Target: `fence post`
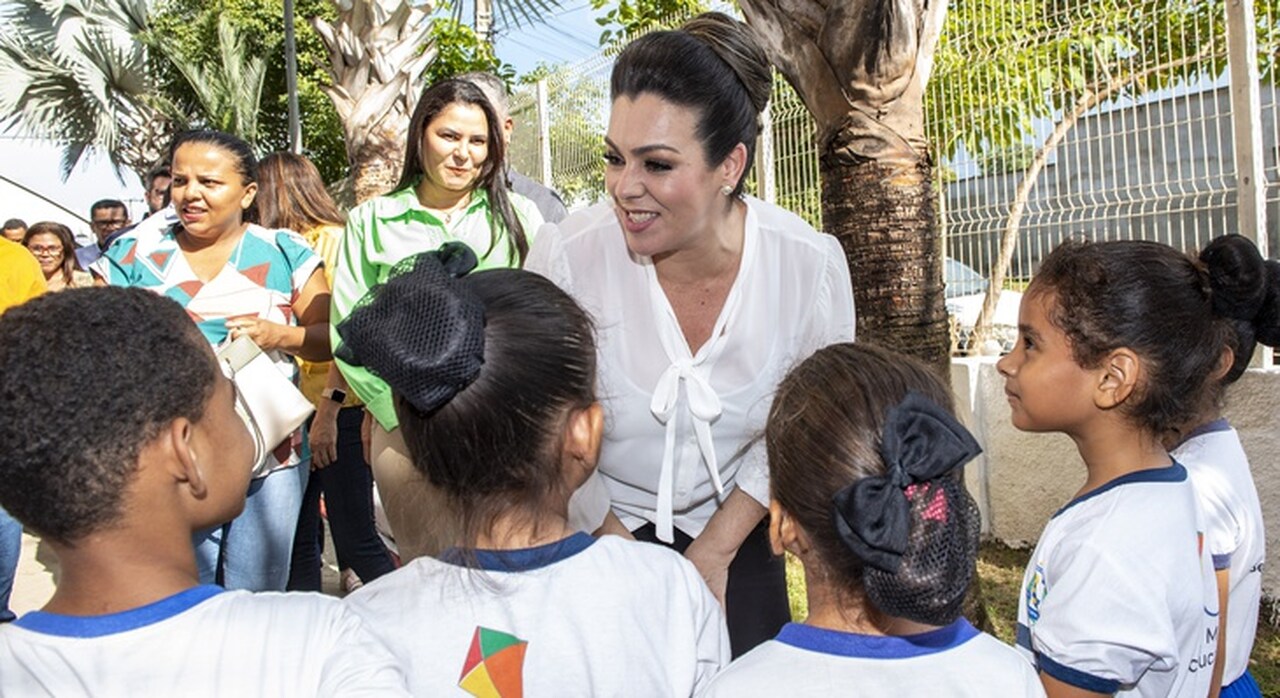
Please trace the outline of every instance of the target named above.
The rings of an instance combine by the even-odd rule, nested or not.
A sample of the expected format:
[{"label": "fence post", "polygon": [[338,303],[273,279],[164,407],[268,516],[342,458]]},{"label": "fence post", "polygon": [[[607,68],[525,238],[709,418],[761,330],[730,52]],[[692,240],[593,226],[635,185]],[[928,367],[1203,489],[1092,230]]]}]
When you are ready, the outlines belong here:
[{"label": "fence post", "polygon": [[[1261,116],[1260,77],[1257,62],[1257,38],[1253,0],[1227,0],[1226,7],[1228,66],[1232,109],[1233,147],[1237,179],[1237,209],[1239,233],[1253,240],[1264,257],[1269,257],[1266,217],[1266,199]],[[1267,367],[1273,365],[1273,350],[1264,346],[1261,351],[1255,353],[1250,367]]]},{"label": "fence post", "polygon": [[552,187],[552,171],[549,102],[546,78],[536,81],[536,106],[538,129],[539,160],[541,167],[541,178],[543,186]]},{"label": "fence post", "polygon": [[761,115],[761,127],[758,140],[755,165],[759,198],[771,204],[776,204],[776,183],[774,163],[775,159],[774,134],[774,125],[772,117],[772,102],[766,105]]},{"label": "fence post", "polygon": [[1232,115],[1234,159],[1237,177],[1239,233],[1253,240],[1264,256],[1268,255],[1268,239],[1265,220],[1266,208],[1260,90],[1260,77],[1257,62],[1257,39],[1253,0],[1229,0],[1226,4],[1227,40]]}]

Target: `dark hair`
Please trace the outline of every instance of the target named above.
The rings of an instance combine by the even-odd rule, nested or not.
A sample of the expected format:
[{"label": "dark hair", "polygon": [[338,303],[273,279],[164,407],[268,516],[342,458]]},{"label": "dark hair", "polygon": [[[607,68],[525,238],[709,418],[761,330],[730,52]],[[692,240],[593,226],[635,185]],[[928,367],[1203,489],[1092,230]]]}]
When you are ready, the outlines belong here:
[{"label": "dark hair", "polygon": [[155,179],[162,177],[167,177],[171,178],[171,170],[168,163],[160,162],[147,172],[146,181],[148,188],[154,183]]},{"label": "dark hair", "polygon": [[[258,176],[258,162],[252,148],[246,141],[232,134],[210,129],[188,131],[178,134],[172,142],[169,152],[169,160],[171,165],[179,148],[184,145],[193,144],[202,144],[220,149],[231,156],[234,170],[241,176],[243,184],[256,183]],[[243,220],[249,222],[257,222],[257,207],[256,200],[244,211]]]},{"label": "dark hair", "polygon": [[344,218],[326,189],[320,174],[314,164],[304,156],[286,152],[277,152],[264,157],[258,166],[259,190],[256,200],[259,221],[264,227],[289,229],[301,233],[323,225],[343,226]]},{"label": "dark hair", "polygon": [[17,218],[10,218],[5,221],[3,225],[3,229],[27,228],[27,224],[24,220]]},{"label": "dark hair", "polygon": [[[0,321],[0,431],[0,506],[42,536],[68,544],[115,523],[122,517],[123,496],[135,472],[140,450],[177,417],[199,420],[212,393],[219,373],[208,346],[179,303],[140,288],[94,287],[46,295],[4,312]],[[86,389],[86,380],[92,378],[92,389]]]},{"label": "dark hair", "polygon": [[472,71],[455,76],[455,79],[471,82],[481,89],[493,107],[500,121],[504,120],[510,116],[509,98],[505,82],[500,78],[492,73],[480,71]]},{"label": "dark hair", "polygon": [[[461,512],[468,545],[474,542],[475,534],[486,529],[497,514],[513,510],[536,511],[560,483],[559,455],[563,428],[571,411],[589,406],[595,401],[596,348],[591,320],[570,296],[541,275],[517,269],[492,269],[461,277],[462,285],[481,300],[484,308],[484,362],[477,378],[443,405],[426,416],[403,399],[397,399],[397,412],[413,464],[450,498]],[[407,326],[399,331],[422,331]]]},{"label": "dark hair", "polygon": [[1229,321],[1233,334],[1230,346],[1233,353],[1233,364],[1220,382],[1226,386],[1239,379],[1248,367],[1258,342],[1273,347],[1280,345],[1280,262],[1263,259],[1255,244],[1247,238],[1236,234],[1229,234],[1214,239],[1200,252],[1199,259],[1208,268],[1214,312]]},{"label": "dark hair", "polygon": [[95,202],[91,206],[90,211],[91,217],[96,211],[107,209],[120,209],[125,211],[126,215],[128,214],[128,208],[123,202],[115,199],[104,199]]},{"label": "dark hair", "polygon": [[1086,368],[1097,367],[1109,352],[1125,346],[1142,358],[1146,377],[1120,408],[1137,426],[1159,437],[1190,422],[1214,404],[1221,393],[1221,383],[1209,379],[1219,365],[1222,350],[1235,340],[1229,321],[1215,313],[1210,274],[1220,274],[1219,284],[1226,283],[1236,274],[1223,266],[1211,272],[1205,265],[1167,245],[1150,241],[1125,240],[1100,242],[1066,241],[1045,257],[1026,294],[1052,293],[1056,299],[1049,320],[1067,335],[1075,362]]},{"label": "dark hair", "polygon": [[529,248],[527,235],[511,204],[505,169],[505,146],[501,120],[481,89],[468,80],[449,79],[437,83],[427,88],[420,97],[412,116],[408,132],[402,175],[395,189],[400,190],[412,187],[424,173],[421,149],[424,134],[432,121],[449,106],[455,104],[473,105],[481,109],[486,119],[488,156],[481,166],[476,186],[486,191],[491,211],[489,216],[491,235],[490,249],[479,255],[485,257],[492,252],[505,232],[509,257],[523,264]]},{"label": "dark hair", "polygon": [[63,248],[63,256],[61,264],[61,271],[65,284],[70,285],[73,281],[73,272],[81,269],[75,253],[77,246],[70,228],[60,223],[45,221],[35,223],[29,227],[24,235],[22,243],[25,247],[30,247],[30,242],[35,235],[52,235],[58,238]]},{"label": "dark hair", "polygon": [[611,100],[650,93],[670,102],[695,109],[699,112],[696,136],[703,145],[706,160],[713,165],[722,163],[739,142],[747,148],[746,167],[733,192],[735,196],[740,194],[754,161],[755,142],[760,130],[759,115],[768,103],[772,87],[769,59],[743,23],[717,12],[707,12],[689,20],[679,30],[651,32],[632,42],[619,55],[611,74]]},{"label": "dark hair", "polygon": [[[890,411],[914,392],[948,412],[954,412],[951,392],[933,370],[917,360],[867,343],[842,343],[822,348],[791,371],[778,387],[767,419],[766,438],[772,496],[805,531],[826,571],[845,595],[865,595],[869,573],[875,572],[842,539],[833,518],[833,501],[839,491],[860,480],[889,474],[881,453],[882,436]],[[974,574],[980,519],[957,469],[938,478],[950,481],[911,501],[910,546],[897,573],[880,575],[875,581],[881,595],[904,603],[929,618],[956,613]],[[929,512],[940,492],[947,498],[949,521],[941,530],[931,526]],[[907,616],[891,608],[879,609],[890,614]]]}]

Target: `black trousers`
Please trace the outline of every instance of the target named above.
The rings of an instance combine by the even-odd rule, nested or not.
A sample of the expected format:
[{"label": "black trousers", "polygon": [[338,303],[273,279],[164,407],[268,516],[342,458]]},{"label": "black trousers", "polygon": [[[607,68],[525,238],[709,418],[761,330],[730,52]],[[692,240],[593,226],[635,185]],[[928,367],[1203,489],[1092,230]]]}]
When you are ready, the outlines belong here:
[{"label": "black trousers", "polygon": [[[769,545],[768,532],[768,517],[745,538],[729,568],[726,592],[726,613],[733,658],[739,657],[765,641],[772,639],[791,618],[785,578],[785,561],[783,557],[773,555]],[[677,528],[674,533],[675,541],[670,544],[658,541],[654,524],[647,524],[632,532],[638,540],[667,546],[682,554],[694,539]]]}]

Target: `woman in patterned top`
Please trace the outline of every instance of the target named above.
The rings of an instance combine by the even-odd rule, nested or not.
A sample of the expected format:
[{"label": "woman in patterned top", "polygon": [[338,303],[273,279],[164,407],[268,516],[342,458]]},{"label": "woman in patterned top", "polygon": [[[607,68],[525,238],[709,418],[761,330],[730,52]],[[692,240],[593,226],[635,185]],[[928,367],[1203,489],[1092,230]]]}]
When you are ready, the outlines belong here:
[{"label": "woman in patterned top", "polygon": [[[122,236],[94,266],[95,273],[111,285],[145,287],[180,303],[212,345],[246,335],[272,357],[280,371],[297,380],[295,357],[319,362],[330,358],[326,314],[330,292],[318,257],[298,234],[287,230],[269,230],[250,222],[257,192],[257,161],[247,143],[229,134],[209,130],[181,133],[171,146],[172,199],[179,223],[160,229],[136,229]],[[273,450],[268,474],[252,482],[244,513],[227,525],[199,533],[194,539],[202,582],[253,590],[284,590],[288,578],[291,547],[308,472],[303,454],[301,429]]]}]

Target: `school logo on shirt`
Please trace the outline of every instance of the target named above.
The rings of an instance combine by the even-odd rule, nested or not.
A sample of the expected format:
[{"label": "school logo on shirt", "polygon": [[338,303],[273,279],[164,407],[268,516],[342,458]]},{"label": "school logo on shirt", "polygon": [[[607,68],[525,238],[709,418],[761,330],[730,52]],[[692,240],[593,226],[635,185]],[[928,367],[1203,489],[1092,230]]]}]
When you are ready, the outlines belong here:
[{"label": "school logo on shirt", "polygon": [[521,698],[523,690],[522,683],[522,669],[528,643],[510,634],[478,626],[473,635],[469,651],[462,670],[458,685],[468,693],[479,698]]},{"label": "school logo on shirt", "polygon": [[1025,590],[1025,598],[1028,621],[1033,623],[1039,620],[1039,607],[1047,592],[1043,565],[1038,563]]}]

